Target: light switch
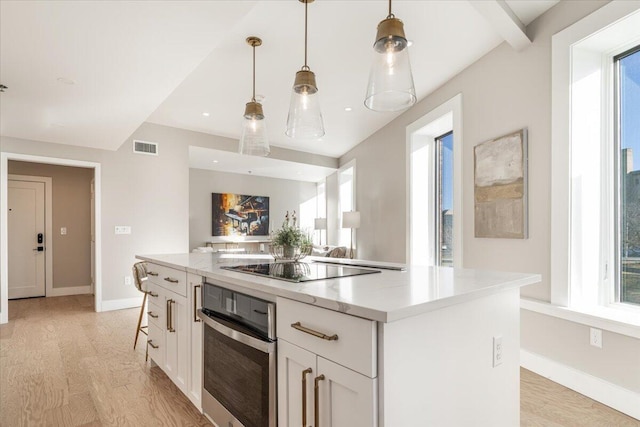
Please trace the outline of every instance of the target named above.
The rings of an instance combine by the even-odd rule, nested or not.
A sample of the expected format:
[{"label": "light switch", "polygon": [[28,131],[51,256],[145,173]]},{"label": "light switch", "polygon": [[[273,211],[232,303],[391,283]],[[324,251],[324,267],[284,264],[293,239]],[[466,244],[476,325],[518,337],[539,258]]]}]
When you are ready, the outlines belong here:
[{"label": "light switch", "polygon": [[129,226],[115,226],[115,233],[116,235],[121,234],[131,234],[131,227]]},{"label": "light switch", "polygon": [[67,235],[67,228],[65,227],[61,227],[60,232],[61,235]]}]

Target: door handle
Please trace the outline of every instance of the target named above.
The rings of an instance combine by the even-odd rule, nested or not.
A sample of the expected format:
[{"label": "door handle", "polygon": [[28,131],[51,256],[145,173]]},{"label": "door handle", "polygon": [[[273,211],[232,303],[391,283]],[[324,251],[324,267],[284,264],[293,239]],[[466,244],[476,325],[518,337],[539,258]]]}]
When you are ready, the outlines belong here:
[{"label": "door handle", "polygon": [[200,289],[201,285],[199,284],[194,286],[193,297],[193,312],[194,320],[193,318],[194,323],[199,322],[202,320],[197,317],[197,296],[199,292],[196,292],[196,289]]},{"label": "door handle", "polygon": [[175,332],[173,314],[173,305],[176,301],[172,299],[168,299],[170,300],[167,300],[167,328],[168,332]]},{"label": "door handle", "polygon": [[302,427],[307,427],[307,382],[306,378],[308,374],[312,373],[312,368],[308,368],[302,371]]},{"label": "door handle", "polygon": [[44,247],[42,246],[38,246],[38,247],[33,249],[33,251],[42,252],[44,251]]},{"label": "door handle", "polygon": [[322,373],[321,375],[315,378],[314,381],[314,408],[315,414],[314,412],[315,427],[320,427],[319,402],[320,404],[319,399],[320,398],[319,393],[319,382],[325,379],[325,377]]}]

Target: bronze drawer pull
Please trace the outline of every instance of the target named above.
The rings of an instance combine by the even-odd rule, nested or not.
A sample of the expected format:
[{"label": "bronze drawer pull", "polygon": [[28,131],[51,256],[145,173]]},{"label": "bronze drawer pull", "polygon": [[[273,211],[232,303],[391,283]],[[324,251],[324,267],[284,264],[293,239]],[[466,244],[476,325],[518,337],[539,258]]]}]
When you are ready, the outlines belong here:
[{"label": "bronze drawer pull", "polygon": [[311,368],[308,368],[302,371],[302,426],[307,427],[307,383],[306,378],[307,374],[313,373]]},{"label": "bronze drawer pull", "polygon": [[197,317],[197,296],[199,292],[196,292],[196,289],[200,289],[201,285],[199,284],[194,286],[193,299],[193,319],[194,323],[201,322],[201,321],[202,320]]},{"label": "bronze drawer pull", "polygon": [[153,313],[152,311],[148,311],[147,313],[150,317],[154,318],[158,318],[159,316]]},{"label": "bronze drawer pull", "polygon": [[148,294],[152,297],[158,297],[158,294],[151,291],[149,291]]},{"label": "bronze drawer pull", "polygon": [[302,332],[309,334],[322,339],[330,341],[334,341],[338,340],[338,335],[334,334],[330,336],[320,332],[311,329],[306,327],[302,326],[300,322],[296,322],[292,324],[291,323],[291,327]]},{"label": "bronze drawer pull", "polygon": [[165,281],[172,283],[178,283],[179,281],[180,280],[169,277],[164,278]]},{"label": "bronze drawer pull", "polygon": [[173,304],[175,304],[175,300],[171,299],[167,300],[167,328],[168,332],[175,332],[173,314]]},{"label": "bronze drawer pull", "polygon": [[148,342],[149,346],[150,346],[155,349],[157,349],[160,347],[157,345],[153,344],[153,341],[151,340],[146,341]]},{"label": "bronze drawer pull", "polygon": [[314,379],[314,408],[315,412],[314,416],[315,422],[315,426],[318,427],[320,426],[319,401],[320,397],[319,394],[319,382],[323,380],[325,380],[325,376],[322,374]]},{"label": "bronze drawer pull", "polygon": [[158,273],[151,271],[147,271],[147,275],[157,277],[158,275]]}]

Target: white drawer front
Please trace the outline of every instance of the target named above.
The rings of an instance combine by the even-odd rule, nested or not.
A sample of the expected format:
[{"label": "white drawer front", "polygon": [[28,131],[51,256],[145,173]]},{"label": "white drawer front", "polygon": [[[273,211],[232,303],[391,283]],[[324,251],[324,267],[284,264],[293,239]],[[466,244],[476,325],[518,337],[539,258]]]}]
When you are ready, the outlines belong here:
[{"label": "white drawer front", "polygon": [[157,303],[156,301],[151,301],[151,298],[149,298],[147,309],[147,316],[149,324],[154,324],[163,330],[166,324],[166,311],[162,304],[159,296]]},{"label": "white drawer front", "polygon": [[165,334],[164,330],[153,323],[149,323],[148,332],[148,353],[150,358],[159,366],[164,369],[165,339]]},{"label": "white drawer front", "polygon": [[187,273],[184,271],[178,270],[155,264],[147,263],[147,270],[148,280],[164,288],[183,296],[186,296]]},{"label": "white drawer front", "polygon": [[[282,298],[278,298],[276,307],[277,317],[277,336],[346,367],[374,379],[377,375],[377,322]],[[313,335],[314,331],[325,336],[323,337]],[[338,339],[328,339],[335,335]]]}]

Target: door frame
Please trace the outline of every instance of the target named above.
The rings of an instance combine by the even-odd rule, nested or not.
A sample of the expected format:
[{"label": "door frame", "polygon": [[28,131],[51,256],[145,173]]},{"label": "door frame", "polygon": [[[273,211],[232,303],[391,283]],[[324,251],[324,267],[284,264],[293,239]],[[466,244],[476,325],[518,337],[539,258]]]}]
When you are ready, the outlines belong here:
[{"label": "door frame", "polygon": [[[50,177],[22,175],[8,174],[8,180],[31,182],[41,182],[45,184],[45,240],[45,296],[52,296],[53,283],[52,264],[53,252],[52,199],[52,178]],[[7,298],[8,296],[8,280],[7,282]],[[10,249],[7,244],[7,251]],[[8,196],[8,188],[7,190],[7,198]]]},{"label": "door frame", "polygon": [[96,162],[49,157],[5,152],[0,152],[0,206],[3,206],[0,210],[0,324],[8,323],[8,240],[7,236],[8,230],[7,206],[8,198],[8,160],[14,160],[57,165],[90,168],[94,169],[95,191],[95,210],[94,214],[95,228],[95,301],[94,307],[96,312],[102,312],[102,269],[101,202],[101,164]]}]

